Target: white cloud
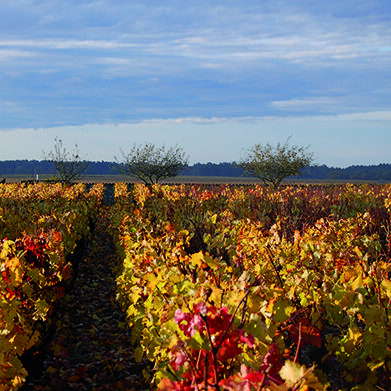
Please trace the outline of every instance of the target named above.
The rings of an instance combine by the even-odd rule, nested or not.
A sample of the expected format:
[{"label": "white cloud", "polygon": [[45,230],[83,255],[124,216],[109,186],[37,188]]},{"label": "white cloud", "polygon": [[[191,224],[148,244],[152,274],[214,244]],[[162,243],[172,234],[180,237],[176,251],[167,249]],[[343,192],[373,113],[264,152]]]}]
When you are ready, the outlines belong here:
[{"label": "white cloud", "polygon": [[[315,135],[325,144],[332,125],[347,135],[353,125],[362,127],[360,121],[383,128],[388,120],[391,95],[390,58],[391,27],[389,23],[390,7],[388,1],[364,2],[332,0],[325,2],[274,0],[258,1],[210,0],[168,1],[163,3],[150,0],[126,2],[117,0],[83,1],[51,1],[16,0],[0,3],[2,22],[0,26],[0,115],[3,129],[34,127],[52,129],[29,134],[26,140],[42,140],[58,130],[62,135],[77,139],[78,127],[54,128],[58,125],[80,124],[86,148],[94,140],[93,154],[107,158],[107,150],[112,143],[148,137],[152,140],[180,141],[192,148],[197,147],[198,158],[214,160],[210,148],[215,147],[217,157],[230,156],[240,142],[253,142],[258,136],[272,140],[284,139],[293,132],[304,142],[309,136],[316,145]],[[206,148],[202,144],[212,127],[218,136]],[[115,129],[118,140],[110,141],[106,133],[108,128]],[[323,133],[309,131],[311,126],[323,129]],[[83,125],[93,123],[109,125]],[[235,131],[243,133],[236,137]]]},{"label": "white cloud", "polygon": [[[264,12],[264,7],[250,7],[248,3],[240,7],[234,7],[230,4],[223,8],[205,4],[201,6],[190,15],[187,7],[179,7],[177,11],[173,9],[159,10],[147,4],[137,7],[137,20],[132,13],[117,7],[104,3],[100,3],[96,28],[87,29],[87,35],[94,39],[76,38],[77,34],[86,35],[82,25],[75,21],[75,29],[72,28],[72,18],[68,18],[67,31],[61,24],[58,28],[61,37],[49,38],[40,28],[33,39],[27,38],[32,32],[26,32],[26,38],[21,39],[3,38],[0,42],[0,46],[33,48],[37,50],[79,50],[83,49],[122,50],[122,55],[126,57],[129,49],[137,48],[140,52],[155,56],[174,56],[200,60],[219,61],[222,67],[228,58],[234,62],[242,62],[260,60],[264,58],[301,62],[310,61],[336,61],[367,57],[369,52],[371,56],[382,57],[385,51],[380,49],[389,46],[391,29],[387,23],[369,24],[363,23],[363,19],[334,18],[329,15],[313,14],[296,7],[278,6],[270,8],[269,12]],[[105,13],[118,20],[126,21],[128,29],[119,30],[115,23],[108,30],[105,26]],[[76,6],[73,12],[68,8],[66,15],[75,15],[78,10],[87,18],[86,12],[90,12],[92,7]],[[142,22],[143,27],[139,29],[132,27]],[[41,13],[53,12],[44,8]],[[185,19],[190,19],[190,23],[186,24]]]},{"label": "white cloud", "polygon": [[37,55],[33,52],[14,49],[1,49],[0,47],[0,62],[3,62],[12,61],[16,59],[29,58],[36,56]]},{"label": "white cloud", "polygon": [[77,49],[103,49],[107,50],[137,47],[141,45],[138,45],[130,43],[119,42],[99,40],[77,40],[59,39],[55,40],[51,39],[26,39],[22,40],[0,40],[0,46],[13,47],[23,47],[39,49],[58,49],[62,50]]},{"label": "white cloud", "polygon": [[330,110],[331,105],[334,110],[336,105],[341,104],[342,99],[338,97],[324,97],[319,96],[315,97],[299,99],[280,100],[271,102],[271,105],[283,110],[298,111],[315,110],[313,109],[324,111]]},{"label": "white cloud", "polygon": [[[345,114],[337,115],[338,119],[350,121],[352,120],[357,121],[364,121],[362,120],[369,121],[391,121],[391,110],[387,110],[389,111],[377,111],[367,112],[357,113]],[[391,122],[390,122],[390,126],[391,126]]]}]

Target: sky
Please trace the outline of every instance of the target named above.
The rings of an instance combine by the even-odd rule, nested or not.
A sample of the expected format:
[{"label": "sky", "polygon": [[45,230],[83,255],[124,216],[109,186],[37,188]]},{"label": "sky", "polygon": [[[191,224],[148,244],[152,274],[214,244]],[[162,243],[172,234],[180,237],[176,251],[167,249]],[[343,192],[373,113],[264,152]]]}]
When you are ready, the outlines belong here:
[{"label": "sky", "polygon": [[151,142],[157,145],[179,146],[188,154],[190,163],[239,161],[255,143],[276,145],[287,140],[293,145],[308,146],[315,158],[315,164],[339,167],[361,164],[391,163],[391,2],[387,0],[134,0],[0,0],[0,160],[29,159],[42,160],[47,152],[54,148],[54,139],[59,137],[71,152],[76,143],[85,159],[113,161],[133,146]]}]

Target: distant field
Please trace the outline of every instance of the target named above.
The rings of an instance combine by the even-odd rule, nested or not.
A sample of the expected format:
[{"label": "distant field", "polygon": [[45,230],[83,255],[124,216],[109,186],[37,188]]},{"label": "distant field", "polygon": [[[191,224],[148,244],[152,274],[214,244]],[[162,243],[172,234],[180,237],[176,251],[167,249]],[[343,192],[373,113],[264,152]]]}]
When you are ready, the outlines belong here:
[{"label": "distant field", "polygon": [[[192,184],[239,184],[248,185],[260,183],[262,182],[255,178],[245,177],[230,177],[208,176],[179,176],[174,178],[162,181],[162,183],[175,184],[181,184],[185,183]],[[84,175],[76,182],[93,183],[119,183],[123,182],[128,183],[135,183],[139,181],[129,177],[120,175]],[[376,181],[354,180],[339,180],[295,179],[293,180],[284,180],[282,184],[339,184],[352,183],[356,184],[365,183],[376,183]],[[36,176],[30,175],[22,175],[4,176],[7,183],[36,180]],[[40,175],[37,180],[42,181],[54,178],[50,175]]]}]

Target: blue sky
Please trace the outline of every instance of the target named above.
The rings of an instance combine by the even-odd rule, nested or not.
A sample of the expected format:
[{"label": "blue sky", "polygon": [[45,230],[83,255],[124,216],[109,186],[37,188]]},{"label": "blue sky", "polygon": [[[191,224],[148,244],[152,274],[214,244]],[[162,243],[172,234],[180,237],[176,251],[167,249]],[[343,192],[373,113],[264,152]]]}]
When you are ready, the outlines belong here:
[{"label": "blue sky", "polygon": [[58,0],[0,0],[0,160],[17,159],[43,159],[43,152],[53,148],[54,137],[60,137],[70,150],[76,142],[86,158],[93,160],[112,160],[134,144],[149,142],[180,146],[189,154],[190,162],[214,162],[239,160],[245,149],[257,143],[283,143],[290,135],[292,144],[310,146],[318,164],[341,167],[356,164],[391,163],[391,2],[387,0],[259,0],[135,1],[113,0],[80,1]]}]

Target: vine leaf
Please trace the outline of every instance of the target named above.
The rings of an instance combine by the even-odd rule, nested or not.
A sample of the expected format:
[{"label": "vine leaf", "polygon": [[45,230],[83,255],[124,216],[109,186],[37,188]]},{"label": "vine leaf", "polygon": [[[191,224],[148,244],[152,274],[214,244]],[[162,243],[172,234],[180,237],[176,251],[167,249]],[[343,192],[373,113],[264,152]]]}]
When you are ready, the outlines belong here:
[{"label": "vine leaf", "polygon": [[45,301],[41,299],[39,299],[35,302],[35,306],[37,309],[37,315],[43,320],[47,319],[46,318],[46,316],[50,308],[50,305]]},{"label": "vine leaf", "polygon": [[295,384],[305,375],[306,369],[305,367],[299,364],[292,361],[286,361],[279,373],[282,379],[284,379],[287,385],[293,386]]},{"label": "vine leaf", "polygon": [[[321,348],[322,344],[321,335],[320,330],[315,326],[313,326],[307,318],[300,318],[301,328],[301,333],[302,343],[312,345]],[[291,324],[288,328],[289,333],[291,338],[293,339],[297,345],[299,341],[299,328],[296,324]]]},{"label": "vine leaf", "polygon": [[391,298],[391,281],[389,280],[384,279],[381,283],[381,286],[385,292],[388,298]]},{"label": "vine leaf", "polygon": [[23,280],[24,273],[20,260],[16,257],[12,257],[7,263],[6,261],[6,265],[10,270],[10,275],[11,281],[14,287],[18,287],[22,284]]},{"label": "vine leaf", "polygon": [[307,390],[322,391],[326,390],[326,386],[321,383],[317,377],[314,372],[314,366],[308,369],[293,361],[286,361],[281,369],[279,373],[282,379],[285,380],[285,384],[288,386],[293,387],[292,390],[301,391]]}]

